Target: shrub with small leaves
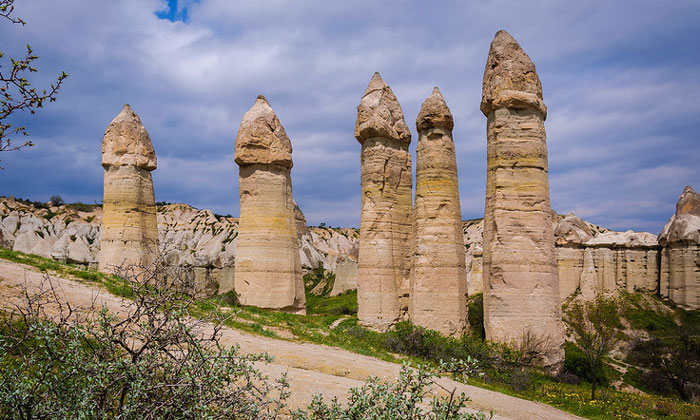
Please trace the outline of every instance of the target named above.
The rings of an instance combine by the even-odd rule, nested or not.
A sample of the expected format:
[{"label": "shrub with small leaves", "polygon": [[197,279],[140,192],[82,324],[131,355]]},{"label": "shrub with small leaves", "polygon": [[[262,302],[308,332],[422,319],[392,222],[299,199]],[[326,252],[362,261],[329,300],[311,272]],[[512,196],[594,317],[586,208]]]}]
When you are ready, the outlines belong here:
[{"label": "shrub with small leaves", "polygon": [[349,419],[364,420],[439,420],[484,420],[490,418],[483,413],[472,414],[466,411],[466,403],[468,399],[464,394],[456,395],[453,389],[449,397],[433,397],[427,405],[424,401],[431,385],[435,385],[433,379],[436,375],[425,369],[420,367],[413,369],[404,363],[401,369],[398,381],[394,383],[381,383],[378,378],[371,378],[360,388],[351,388],[349,401],[347,405],[341,405],[335,397],[328,405],[321,396],[316,396],[306,411],[297,411],[293,413],[293,420],[345,420]]}]

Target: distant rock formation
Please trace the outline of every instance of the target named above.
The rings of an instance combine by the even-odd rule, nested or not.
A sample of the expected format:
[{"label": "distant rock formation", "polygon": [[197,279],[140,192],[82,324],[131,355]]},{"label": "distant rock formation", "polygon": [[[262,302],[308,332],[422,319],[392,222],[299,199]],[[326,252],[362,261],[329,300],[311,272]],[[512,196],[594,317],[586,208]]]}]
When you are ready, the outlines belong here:
[{"label": "distant rock formation", "polygon": [[414,209],[414,225],[415,237],[409,301],[409,318],[414,324],[437,331],[445,335],[460,336],[467,330],[467,285],[464,246],[458,186],[457,167],[452,131],[454,124],[452,115],[437,86],[431,95],[424,101],[416,121],[416,126],[419,134],[416,163],[416,187]]},{"label": "distant rock formation", "polygon": [[335,279],[333,287],[330,293],[331,296],[336,296],[344,292],[357,289],[357,271],[358,265],[356,261],[350,258],[345,258],[337,262],[335,273]]},{"label": "distant rock formation", "polygon": [[700,194],[696,193],[691,186],[686,186],[677,203],[675,213],[664,227],[659,237],[659,244],[663,247],[661,253],[661,265],[660,294],[680,306],[691,309],[700,309]]},{"label": "distant rock formation", "polygon": [[235,161],[239,166],[240,214],[235,271],[235,289],[242,304],[297,313],[305,313],[305,293],[303,284],[290,172],[292,167],[292,150],[291,143],[283,127],[264,96],[258,96],[254,105],[243,117],[235,143]]},{"label": "distant rock formation", "polygon": [[498,31],[491,45],[484,74],[481,110],[487,118],[487,181],[483,247],[484,257],[484,326],[488,340],[507,343],[519,342],[527,335],[534,335],[547,342],[549,348],[541,361],[544,366],[556,367],[563,362],[564,348],[558,275],[550,213],[547,154],[545,129],[546,107],[543,102],[541,85],[534,65],[515,40],[506,31]]},{"label": "distant rock formation", "polygon": [[124,268],[131,267],[136,269],[148,267],[153,261],[158,249],[158,233],[153,185],[150,172],[156,169],[156,156],[148,134],[139,118],[127,104],[108,126],[104,135],[102,145],[102,165],[104,169],[104,194],[101,236],[101,247],[99,257],[99,271],[112,272],[120,267]]},{"label": "distant rock formation", "polygon": [[400,106],[390,87],[375,72],[358,107],[355,136],[362,146],[361,163],[362,202],[358,270],[358,316],[360,324],[380,330],[385,330],[400,319],[407,307],[410,271],[410,239],[412,235],[412,184],[411,157],[408,149],[411,137]]}]

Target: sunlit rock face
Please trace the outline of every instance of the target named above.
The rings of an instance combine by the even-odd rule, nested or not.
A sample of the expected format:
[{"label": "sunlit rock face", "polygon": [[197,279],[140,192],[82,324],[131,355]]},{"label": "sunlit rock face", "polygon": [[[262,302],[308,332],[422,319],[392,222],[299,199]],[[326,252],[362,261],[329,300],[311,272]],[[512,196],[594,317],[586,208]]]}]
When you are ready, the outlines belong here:
[{"label": "sunlit rock face", "polygon": [[253,106],[243,117],[236,140],[235,151],[235,160],[239,167],[240,214],[234,279],[236,291],[242,304],[297,313],[305,313],[305,295],[301,268],[295,211],[291,185],[292,151],[291,142],[277,117],[264,96],[259,96]]},{"label": "sunlit rock face", "polygon": [[385,330],[407,314],[410,271],[410,243],[412,235],[412,188],[411,157],[409,151],[411,136],[398,101],[389,86],[375,72],[359,105],[354,137],[362,144],[361,159],[362,202],[358,270],[358,316],[360,324],[379,330]]},{"label": "sunlit rock face", "polygon": [[437,86],[423,104],[416,121],[418,136],[416,167],[416,187],[414,209],[414,248],[409,301],[409,318],[414,324],[438,331],[446,335],[461,336],[467,329],[467,286],[464,245],[458,187],[457,166],[452,131],[454,125],[452,115]]},{"label": "sunlit rock face", "polygon": [[696,193],[691,186],[686,186],[676,205],[676,212],[667,223],[659,236],[659,244],[663,247],[661,253],[661,265],[660,294],[681,306],[691,309],[700,309],[700,194]]},{"label": "sunlit rock face", "polygon": [[100,250],[98,261],[100,271],[113,272],[119,268],[133,268],[137,271],[149,266],[153,261],[158,249],[158,234],[155,202],[152,179],[150,172],[156,169],[156,156],[148,134],[139,118],[129,106],[125,105],[121,111],[108,126],[103,138],[102,149],[102,165],[104,169],[104,192]]},{"label": "sunlit rock face", "polygon": [[541,361],[545,366],[556,367],[562,363],[564,337],[562,327],[558,271],[550,211],[546,138],[544,123],[546,116],[546,107],[543,102],[541,85],[533,63],[511,36],[506,31],[499,31],[491,44],[484,75],[481,109],[487,119],[487,180],[483,246],[484,306],[484,321],[487,340],[506,343],[519,342],[526,335],[533,334],[548,342],[550,349]]}]

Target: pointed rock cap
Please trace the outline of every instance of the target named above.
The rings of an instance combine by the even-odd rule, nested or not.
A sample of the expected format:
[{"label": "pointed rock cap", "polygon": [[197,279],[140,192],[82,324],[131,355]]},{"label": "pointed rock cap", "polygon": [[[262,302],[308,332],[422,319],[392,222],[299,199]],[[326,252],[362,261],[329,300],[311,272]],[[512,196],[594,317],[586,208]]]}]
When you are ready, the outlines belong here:
[{"label": "pointed rock cap", "polygon": [[696,193],[691,186],[686,186],[677,203],[676,208],[676,212],[666,224],[659,236],[659,244],[663,246],[680,243],[687,244],[700,244],[700,194]]},{"label": "pointed rock cap", "polygon": [[292,168],[292,144],[275,113],[264,96],[259,95],[255,103],[245,114],[242,119],[235,143],[235,162],[240,165],[259,164],[274,164]]},{"label": "pointed rock cap", "polygon": [[453,129],[454,125],[453,117],[438,87],[435,87],[432,93],[423,103],[417,118],[416,121],[416,126],[418,130],[440,127],[450,131]]},{"label": "pointed rock cap", "polygon": [[493,111],[500,108],[509,108],[518,109],[531,108],[540,112],[546,119],[546,107],[543,101],[541,83],[536,72],[535,65],[513,37],[505,31],[501,30],[497,32],[491,44],[484,73],[482,93],[481,110],[487,116]]},{"label": "pointed rock cap", "polygon": [[359,105],[355,130],[355,137],[361,144],[368,138],[377,137],[390,138],[401,142],[410,143],[411,137],[410,131],[405,122],[403,113],[397,99],[391,89],[382,79],[379,74],[375,72]]},{"label": "pointed rock cap", "polygon": [[156,156],[149,135],[138,116],[129,105],[125,104],[119,114],[111,121],[104,134],[102,145],[102,166],[106,168],[113,166],[132,165],[150,171],[155,170],[157,165]]},{"label": "pointed rock cap", "polygon": [[696,216],[700,216],[700,194],[696,193],[690,185],[686,186],[677,203],[676,208],[676,215],[687,214],[695,215]]}]

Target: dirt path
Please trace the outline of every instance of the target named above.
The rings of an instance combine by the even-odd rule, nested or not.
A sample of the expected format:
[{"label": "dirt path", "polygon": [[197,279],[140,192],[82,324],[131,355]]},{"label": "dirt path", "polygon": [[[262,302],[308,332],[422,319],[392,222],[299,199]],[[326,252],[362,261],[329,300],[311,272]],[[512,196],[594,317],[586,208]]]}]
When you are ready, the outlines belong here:
[{"label": "dirt path", "polygon": [[[232,345],[238,344],[245,353],[266,352],[275,358],[272,364],[260,366],[271,379],[287,372],[292,394],[290,405],[295,408],[305,407],[311,400],[314,394],[322,394],[327,398],[338,397],[342,400],[346,399],[350,388],[361,386],[368,376],[377,376],[385,380],[393,380],[398,376],[400,365],[356,354],[342,349],[307,343],[297,343],[258,336],[228,328],[223,330],[222,337],[225,343]],[[572,420],[581,418],[540,403],[525,400],[441,378],[438,383],[448,389],[457,389],[457,393],[463,392],[471,398],[469,405],[472,409],[487,412],[493,411],[495,420]],[[29,267],[0,260],[0,307],[20,303],[23,284],[30,290],[38,290],[44,279],[44,275]],[[121,313],[123,300],[96,286],[92,286],[71,280],[52,276],[53,283],[62,290],[64,298],[74,306],[89,308],[94,301],[98,306],[105,305],[112,311]]]}]

